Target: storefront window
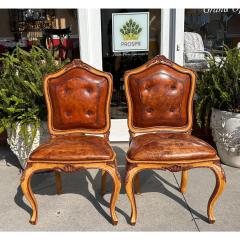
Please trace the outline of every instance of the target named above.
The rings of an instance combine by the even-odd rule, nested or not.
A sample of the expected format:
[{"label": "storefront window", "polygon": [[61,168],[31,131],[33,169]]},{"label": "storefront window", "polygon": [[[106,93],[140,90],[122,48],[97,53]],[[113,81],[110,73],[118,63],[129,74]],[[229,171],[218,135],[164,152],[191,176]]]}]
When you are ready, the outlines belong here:
[{"label": "storefront window", "polygon": [[72,59],[80,57],[79,50],[79,41],[78,26],[77,9],[0,9],[0,54],[7,52],[12,52],[18,44],[22,48],[28,51],[34,45],[46,48],[52,51],[56,59],[64,59],[68,58]]},{"label": "storefront window", "polygon": [[240,9],[186,9],[185,12],[185,29],[184,27],[185,32],[195,32],[200,34],[202,38],[205,50],[212,52],[212,53],[221,54],[221,50],[223,50],[223,46],[226,45],[231,48],[236,47],[240,40]]},{"label": "storefront window", "polygon": [[[102,9],[101,12],[102,38],[102,47],[103,69],[105,71],[111,72],[113,76],[114,84],[111,109],[111,118],[116,119],[123,119],[127,118],[127,107],[124,89],[124,72],[142,65],[151,58],[160,53],[161,15],[161,9]],[[117,17],[113,19],[113,14],[126,15],[124,16]],[[128,17],[128,12],[132,16]],[[118,39],[121,43],[117,42]]]}]

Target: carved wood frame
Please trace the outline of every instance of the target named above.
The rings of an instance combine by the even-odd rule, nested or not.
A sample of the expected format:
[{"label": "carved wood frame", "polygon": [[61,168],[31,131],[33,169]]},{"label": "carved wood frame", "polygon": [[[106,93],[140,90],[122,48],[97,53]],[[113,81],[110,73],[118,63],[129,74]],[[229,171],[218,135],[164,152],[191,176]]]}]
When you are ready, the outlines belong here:
[{"label": "carved wood frame", "polygon": [[[135,69],[126,72],[124,76],[126,94],[128,105],[128,124],[130,136],[130,143],[137,133],[162,132],[170,132],[191,134],[192,125],[193,99],[196,82],[196,75],[192,70],[179,66],[163,56],[158,55],[143,65]],[[142,128],[134,127],[132,122],[133,112],[132,102],[129,90],[128,81],[130,75],[141,72],[156,64],[163,64],[168,66],[179,72],[188,74],[191,79],[191,87],[188,102],[188,122],[186,126],[180,127],[150,127]],[[214,223],[215,221],[213,210],[214,205],[217,199],[223,191],[226,181],[225,175],[220,163],[220,160],[218,156],[210,159],[198,159],[175,161],[166,161],[162,162],[150,161],[137,161],[126,156],[126,160],[127,164],[126,169],[125,184],[126,192],[131,204],[131,218],[130,222],[132,225],[136,224],[137,212],[136,203],[134,193],[134,180],[136,180],[136,192],[140,194],[139,183],[139,177],[138,173],[143,170],[150,169],[156,169],[167,170],[171,172],[175,172],[182,171],[182,177],[180,190],[183,194],[186,191],[188,175],[188,171],[189,169],[202,167],[209,168],[214,172],[216,179],[216,186],[209,200],[207,211],[209,223]]]},{"label": "carved wood frame", "polygon": [[[117,165],[116,160],[109,162],[94,162],[89,163],[75,162],[56,162],[49,163],[39,162],[28,160],[26,167],[22,175],[21,180],[21,187],[24,195],[30,204],[32,208],[32,212],[31,217],[29,222],[34,225],[37,223],[38,217],[38,210],[37,203],[31,188],[31,178],[33,174],[40,171],[49,170],[53,170],[58,173],[62,172],[71,173],[83,169],[100,169],[105,172],[107,172],[111,176],[113,181],[114,189],[111,196],[110,205],[110,211],[112,219],[113,225],[115,225],[119,222],[115,210],[116,202],[118,198],[120,192],[121,186],[121,181],[119,173],[117,169]],[[61,182],[57,181],[57,190],[60,191],[62,190]],[[60,177],[57,174],[56,177]],[[62,192],[58,192],[59,195]]]},{"label": "carved wood frame", "polygon": [[[189,169],[198,168],[207,168],[211,169],[214,173],[216,178],[216,184],[213,192],[209,199],[207,208],[207,212],[209,223],[215,223],[214,210],[214,206],[218,198],[223,191],[225,186],[226,180],[225,174],[223,169],[221,166],[220,161],[212,160],[214,161],[208,160],[204,162],[186,163],[177,163],[173,164],[169,163],[138,163],[140,162],[133,163],[127,162],[126,170],[125,183],[125,189],[131,205],[131,216],[130,223],[135,226],[137,218],[137,211],[136,202],[134,194],[134,181],[135,177],[138,177],[138,173],[144,170],[150,169],[154,169],[167,170],[171,172],[177,172],[181,171],[183,172],[181,185],[180,190],[183,194],[186,190],[187,180],[187,173]],[[140,192],[138,188],[137,192]]]}]

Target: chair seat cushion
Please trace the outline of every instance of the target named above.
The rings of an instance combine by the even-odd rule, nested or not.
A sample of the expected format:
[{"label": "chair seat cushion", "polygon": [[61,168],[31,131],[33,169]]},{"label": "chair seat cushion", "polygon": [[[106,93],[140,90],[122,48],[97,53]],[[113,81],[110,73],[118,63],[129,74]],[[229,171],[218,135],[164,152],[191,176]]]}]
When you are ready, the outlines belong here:
[{"label": "chair seat cushion", "polygon": [[164,161],[193,160],[201,160],[213,158],[217,157],[215,149],[203,141],[199,139],[188,134],[162,133],[153,133],[149,134],[139,135],[132,139],[127,155],[128,159],[135,161],[149,161],[153,162]]},{"label": "chair seat cushion", "polygon": [[114,155],[113,151],[111,147],[108,143],[107,140],[102,137],[92,136],[73,136],[68,135],[64,136],[57,136],[42,144],[36,149],[32,153],[29,158],[31,160],[67,161],[107,161],[112,160]]}]

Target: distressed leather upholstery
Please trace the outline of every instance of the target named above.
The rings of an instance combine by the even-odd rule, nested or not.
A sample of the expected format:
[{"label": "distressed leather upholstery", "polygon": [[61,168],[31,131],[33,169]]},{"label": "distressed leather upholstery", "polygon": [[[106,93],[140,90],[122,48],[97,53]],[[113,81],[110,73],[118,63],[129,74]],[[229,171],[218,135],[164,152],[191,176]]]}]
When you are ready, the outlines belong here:
[{"label": "distressed leather upholstery", "polygon": [[79,68],[75,68],[70,70],[63,74],[59,77],[51,80],[49,87],[49,91],[52,107],[54,110],[53,123],[53,128],[58,130],[75,129],[102,129],[106,124],[105,107],[108,94],[108,82],[106,78],[102,76],[98,76],[84,69]]},{"label": "distressed leather upholstery", "polygon": [[63,161],[65,160],[70,161],[92,161],[96,162],[99,161],[112,161],[114,156],[113,151],[111,147],[108,143],[107,140],[101,137],[93,136],[57,136],[44,143],[34,151],[33,151],[31,155],[31,159],[36,161],[40,160]]},{"label": "distressed leather upholstery", "polygon": [[131,142],[129,150],[127,153],[128,158],[134,161],[151,161],[156,162],[165,161],[171,161],[192,160],[203,161],[207,159],[216,157],[216,153],[215,149],[203,141],[195,137],[188,134],[162,133],[151,133],[147,134],[139,135],[133,138]]},{"label": "distressed leather upholstery", "polygon": [[133,121],[133,126],[142,128],[151,127],[166,126],[179,127],[187,124],[187,103],[189,95],[191,83],[189,75],[174,71],[169,66],[163,65],[154,65],[139,73],[133,74],[129,76],[129,92],[132,103]]}]

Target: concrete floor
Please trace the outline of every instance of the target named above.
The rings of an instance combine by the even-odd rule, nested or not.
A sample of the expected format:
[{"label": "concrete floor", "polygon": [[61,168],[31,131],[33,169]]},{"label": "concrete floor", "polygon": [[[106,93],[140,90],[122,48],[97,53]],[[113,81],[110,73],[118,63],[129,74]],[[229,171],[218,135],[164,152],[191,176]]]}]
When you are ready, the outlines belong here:
[{"label": "concrete floor", "polygon": [[[99,195],[101,175],[99,170],[82,171],[70,174],[62,174],[64,195],[56,195],[55,186],[55,181],[53,173],[43,173],[34,175],[32,179],[32,187],[38,202],[39,212],[39,218],[37,226],[33,226],[28,222],[31,210],[23,195],[19,186],[20,176],[19,168],[16,157],[13,155],[7,146],[0,146],[0,231],[240,231],[240,169],[223,166],[227,177],[227,184],[225,190],[215,206],[215,211],[216,223],[212,225],[207,223],[207,203],[212,191],[214,187],[215,181],[213,173],[207,169],[195,169],[190,171],[187,193],[183,195],[178,191],[181,176],[180,173],[171,173],[167,171],[145,171],[140,173],[141,188],[142,194],[136,196],[136,200],[138,209],[138,218],[136,226],[129,225],[130,205],[123,187],[117,204],[117,214],[119,219],[119,223],[116,227],[112,225],[109,213],[109,206],[110,194],[112,187],[111,179],[108,177],[108,192],[103,198]],[[128,146],[126,143],[113,144],[118,156],[118,165],[121,176],[123,177],[125,168],[124,158],[125,152]]]}]

